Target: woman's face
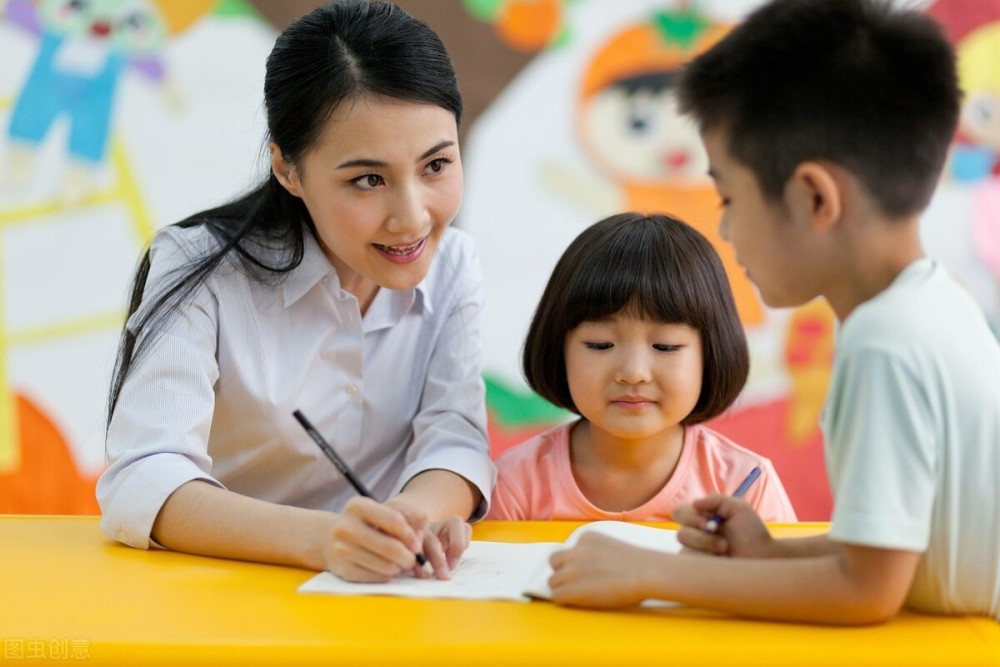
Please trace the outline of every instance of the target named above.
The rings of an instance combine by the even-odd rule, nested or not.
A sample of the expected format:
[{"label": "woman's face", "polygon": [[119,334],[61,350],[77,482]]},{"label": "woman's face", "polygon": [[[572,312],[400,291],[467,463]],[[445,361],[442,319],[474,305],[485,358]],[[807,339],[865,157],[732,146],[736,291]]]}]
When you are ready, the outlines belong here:
[{"label": "woman's face", "polygon": [[315,147],[295,166],[285,162],[278,148],[272,144],[272,166],[279,181],[294,195],[302,199],[314,222],[320,245],[338,273],[342,287],[357,297],[364,312],[379,287],[402,290],[416,286],[426,275],[440,239],[460,207],[463,189],[463,175],[459,152],[457,124],[453,113],[441,107],[384,98],[362,98],[341,103],[328,120]]}]

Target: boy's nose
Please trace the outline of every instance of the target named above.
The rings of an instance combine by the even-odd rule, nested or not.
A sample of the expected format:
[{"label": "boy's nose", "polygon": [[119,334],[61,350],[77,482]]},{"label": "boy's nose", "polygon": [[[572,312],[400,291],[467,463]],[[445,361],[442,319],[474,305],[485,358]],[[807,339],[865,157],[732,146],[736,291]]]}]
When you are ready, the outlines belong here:
[{"label": "boy's nose", "polygon": [[730,233],[730,227],[727,218],[724,214],[720,219],[718,226],[718,232],[720,237],[727,242],[731,242]]}]

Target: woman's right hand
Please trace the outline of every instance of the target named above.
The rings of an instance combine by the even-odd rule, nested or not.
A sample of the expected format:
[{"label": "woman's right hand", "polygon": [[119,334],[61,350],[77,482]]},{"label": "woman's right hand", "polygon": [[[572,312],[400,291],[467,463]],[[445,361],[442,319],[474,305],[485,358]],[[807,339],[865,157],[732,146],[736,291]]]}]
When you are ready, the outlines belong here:
[{"label": "woman's right hand", "polygon": [[[749,558],[768,558],[776,555],[777,541],[772,538],[766,526],[751,506],[745,501],[721,494],[711,494],[690,504],[679,506],[673,510],[673,519],[681,525],[677,538],[687,550],[715,555]],[[716,515],[724,519],[715,534],[706,530],[707,522]]]},{"label": "woman's right hand", "polygon": [[386,582],[403,572],[415,568],[416,554],[421,551],[423,544],[423,532],[427,524],[427,517],[414,511],[379,503],[371,498],[355,497],[350,500],[336,518],[322,551],[322,558],[327,570],[344,580],[360,582]]}]

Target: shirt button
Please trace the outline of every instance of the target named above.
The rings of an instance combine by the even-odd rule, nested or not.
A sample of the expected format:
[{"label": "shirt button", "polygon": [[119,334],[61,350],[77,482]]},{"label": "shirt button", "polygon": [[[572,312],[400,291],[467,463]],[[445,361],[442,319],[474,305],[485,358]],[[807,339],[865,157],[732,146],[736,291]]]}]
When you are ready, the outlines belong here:
[{"label": "shirt button", "polygon": [[354,396],[358,394],[358,387],[354,385],[351,385],[347,387],[346,392],[349,396]]}]

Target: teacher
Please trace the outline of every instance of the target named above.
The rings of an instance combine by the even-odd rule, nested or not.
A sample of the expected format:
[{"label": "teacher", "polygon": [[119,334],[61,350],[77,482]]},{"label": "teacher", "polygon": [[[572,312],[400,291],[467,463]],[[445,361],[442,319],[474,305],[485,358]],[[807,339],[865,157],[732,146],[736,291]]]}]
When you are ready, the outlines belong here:
[{"label": "teacher", "polygon": [[[495,478],[487,441],[480,331],[483,286],[471,237],[450,227],[462,200],[463,176],[458,139],[462,105],[452,64],[439,38],[428,26],[389,3],[345,0],[324,5],[291,24],[279,37],[267,61],[264,90],[271,169],[268,179],[248,194],[159,230],[137,269],[110,394],[106,446],[109,465],[97,484],[104,533],[128,545],[327,570],[352,581],[386,581],[405,571],[430,576],[415,560],[423,552],[436,577],[447,578],[470,540],[469,521],[484,516]],[[371,491],[374,499],[359,496],[292,416],[300,409]]]}]

